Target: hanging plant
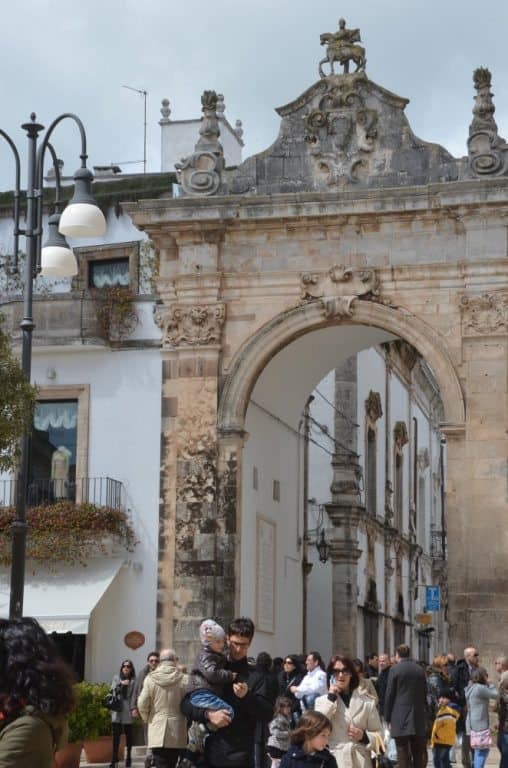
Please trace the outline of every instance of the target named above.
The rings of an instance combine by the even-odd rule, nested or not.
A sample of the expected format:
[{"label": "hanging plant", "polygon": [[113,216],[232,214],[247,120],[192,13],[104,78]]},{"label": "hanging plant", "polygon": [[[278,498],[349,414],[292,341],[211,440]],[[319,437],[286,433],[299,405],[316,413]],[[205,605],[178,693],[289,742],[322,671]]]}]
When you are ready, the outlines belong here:
[{"label": "hanging plant", "polygon": [[94,290],[94,296],[97,308],[97,319],[104,338],[109,341],[120,342],[129,336],[138,324],[139,320],[135,304],[136,296],[129,287],[117,285],[113,286],[106,286]]},{"label": "hanging plant", "polygon": [[[99,506],[88,503],[76,503],[66,500],[62,500],[53,504],[28,508],[27,513],[28,534],[26,548],[26,558],[41,563],[62,562],[73,565],[86,565],[89,558],[96,555],[107,556],[111,553],[108,539],[113,538],[129,551],[133,551],[137,541],[132,527],[125,512],[106,506]],[[11,526],[15,518],[15,507],[0,507],[0,565],[10,565],[11,559],[12,531]]]}]

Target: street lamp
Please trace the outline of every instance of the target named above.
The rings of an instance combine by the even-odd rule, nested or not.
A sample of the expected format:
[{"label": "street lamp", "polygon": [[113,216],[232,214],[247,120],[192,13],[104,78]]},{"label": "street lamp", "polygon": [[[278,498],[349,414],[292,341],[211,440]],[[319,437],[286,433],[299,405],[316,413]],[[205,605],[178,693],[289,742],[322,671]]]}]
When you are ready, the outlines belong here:
[{"label": "street lamp", "polygon": [[[29,122],[21,125],[28,138],[28,162],[25,223],[24,229],[20,227],[20,158],[16,146],[7,133],[0,129],[0,134],[10,146],[15,160],[14,221],[14,256],[17,263],[19,236],[24,235],[26,239],[26,258],[24,268],[23,299],[23,318],[20,324],[22,335],[22,349],[21,364],[24,377],[29,383],[31,378],[32,334],[35,326],[32,315],[33,295],[33,282],[37,275],[69,276],[77,273],[77,267],[73,253],[67,244],[64,235],[79,237],[93,237],[103,235],[106,230],[106,222],[91,193],[91,184],[93,176],[86,166],[87,155],[85,130],[81,120],[73,113],[65,113],[56,118],[47,130],[38,149],[38,136],[45,127],[36,122],[36,114],[32,113]],[[9,614],[11,618],[21,617],[23,612],[27,524],[26,511],[31,440],[31,430],[27,429],[22,438],[16,486],[16,508],[15,519],[12,525],[12,553]],[[74,175],[75,185],[74,197],[60,215],[60,174],[55,152],[49,140],[57,125],[65,119],[71,119],[78,127],[81,138],[81,166]],[[43,170],[45,153],[48,148],[52,156],[56,182],[55,205],[55,214],[49,218],[49,237],[45,246],[41,248],[43,210]]]}]

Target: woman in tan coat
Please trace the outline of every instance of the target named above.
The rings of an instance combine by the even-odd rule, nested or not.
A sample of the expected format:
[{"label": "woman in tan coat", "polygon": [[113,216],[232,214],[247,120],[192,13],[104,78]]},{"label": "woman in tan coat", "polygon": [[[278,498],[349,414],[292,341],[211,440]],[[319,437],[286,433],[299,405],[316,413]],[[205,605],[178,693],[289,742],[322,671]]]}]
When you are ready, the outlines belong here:
[{"label": "woman in tan coat", "polygon": [[154,765],[158,768],[175,768],[180,750],[187,745],[187,728],[186,719],[180,710],[180,704],[190,682],[190,677],[176,667],[176,658],[174,652],[168,648],[160,652],[160,665],[146,676],[141,693],[138,699],[138,708],[140,715],[144,722],[148,723],[148,745],[152,750]]},{"label": "woman in tan coat", "polygon": [[315,703],[315,709],[328,717],[332,724],[332,731],[329,742],[329,747],[337,762],[338,768],[371,768],[371,752],[379,753],[382,742],[382,727],[374,699],[366,693],[359,690],[359,679],[352,660],[344,655],[336,655],[331,658],[327,672],[330,683],[328,694],[318,698]]}]

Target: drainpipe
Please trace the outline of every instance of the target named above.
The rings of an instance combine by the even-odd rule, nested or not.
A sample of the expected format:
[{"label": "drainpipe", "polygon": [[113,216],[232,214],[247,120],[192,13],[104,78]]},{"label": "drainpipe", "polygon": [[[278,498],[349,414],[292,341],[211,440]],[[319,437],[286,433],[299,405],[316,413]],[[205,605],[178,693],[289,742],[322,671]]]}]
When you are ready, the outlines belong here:
[{"label": "drainpipe", "polygon": [[308,578],[312,569],[312,564],[308,562],[308,533],[309,527],[308,523],[309,491],[309,464],[310,410],[310,404],[314,400],[314,396],[310,395],[306,402],[302,416],[303,422],[303,439],[304,443],[303,452],[303,525],[302,548],[302,652],[306,653],[307,645],[307,616],[308,594]]}]

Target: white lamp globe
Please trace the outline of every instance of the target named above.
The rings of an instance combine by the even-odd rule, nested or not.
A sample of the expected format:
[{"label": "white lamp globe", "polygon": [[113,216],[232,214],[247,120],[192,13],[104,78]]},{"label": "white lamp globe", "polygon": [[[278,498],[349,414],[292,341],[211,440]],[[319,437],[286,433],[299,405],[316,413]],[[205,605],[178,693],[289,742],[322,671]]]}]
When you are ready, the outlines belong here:
[{"label": "white lamp globe", "polygon": [[76,275],[78,271],[77,262],[72,249],[59,246],[47,246],[42,249],[41,254],[41,269],[40,274],[44,277],[68,277]]},{"label": "white lamp globe", "polygon": [[106,221],[91,192],[92,173],[85,167],[77,170],[74,175],[75,186],[73,196],[61,215],[60,219],[59,230],[63,235],[74,237],[96,237],[104,235],[106,231]]}]

